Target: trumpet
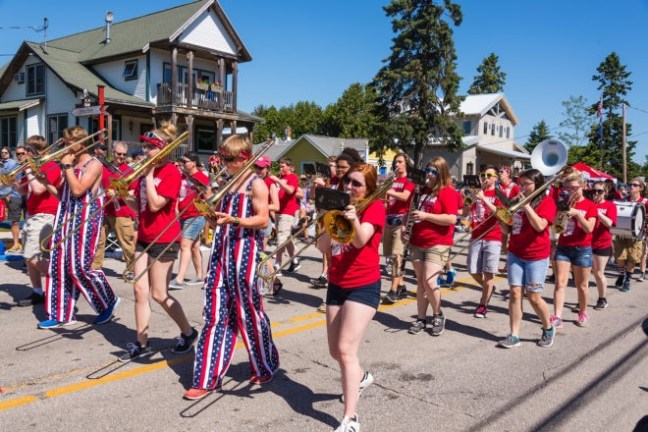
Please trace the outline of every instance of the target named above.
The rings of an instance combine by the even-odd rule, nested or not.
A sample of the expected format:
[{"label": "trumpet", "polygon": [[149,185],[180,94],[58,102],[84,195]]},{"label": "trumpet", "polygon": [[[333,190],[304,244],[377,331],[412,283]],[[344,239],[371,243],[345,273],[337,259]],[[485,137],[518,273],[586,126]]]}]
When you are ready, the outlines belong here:
[{"label": "trumpet", "polygon": [[475,194],[472,188],[465,187],[461,191],[464,203],[467,206],[472,206],[472,205],[475,201]]}]

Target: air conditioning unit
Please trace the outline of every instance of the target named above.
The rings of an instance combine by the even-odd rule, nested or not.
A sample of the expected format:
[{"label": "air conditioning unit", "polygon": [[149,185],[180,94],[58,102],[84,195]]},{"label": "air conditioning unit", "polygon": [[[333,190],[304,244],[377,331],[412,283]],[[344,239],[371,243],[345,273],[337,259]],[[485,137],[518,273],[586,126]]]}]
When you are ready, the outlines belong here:
[{"label": "air conditioning unit", "polygon": [[19,72],[21,73],[17,73],[14,77],[14,81],[18,84],[24,84],[25,80],[25,73],[23,72]]}]

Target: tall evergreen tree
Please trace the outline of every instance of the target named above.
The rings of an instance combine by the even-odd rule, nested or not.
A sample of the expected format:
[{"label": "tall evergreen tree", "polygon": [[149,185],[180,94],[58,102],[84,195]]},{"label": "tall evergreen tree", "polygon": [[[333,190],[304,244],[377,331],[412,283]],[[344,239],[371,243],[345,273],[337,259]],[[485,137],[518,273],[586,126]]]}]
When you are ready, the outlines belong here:
[{"label": "tall evergreen tree", "polygon": [[528,139],[524,146],[531,153],[535,147],[541,142],[552,137],[550,134],[549,129],[545,121],[542,120],[534,126],[531,131]]},{"label": "tall evergreen tree", "polygon": [[[621,62],[620,57],[614,51],[597,67],[597,73],[591,79],[599,83],[597,88],[602,96],[603,112],[603,120],[602,135],[599,134],[599,122],[592,126],[588,135],[589,141],[586,150],[585,162],[605,171],[621,179],[623,172],[622,141],[622,130],[623,126],[622,109],[623,103],[628,104],[626,97],[631,90],[633,82],[628,79],[631,74]],[[638,170],[639,166],[632,162],[636,141],[627,140],[626,147],[628,166],[628,178],[632,177]],[[599,101],[589,107],[590,114],[594,116],[598,109]],[[626,124],[626,135],[631,136],[632,124]]]},{"label": "tall evergreen tree", "polygon": [[451,25],[458,26],[462,21],[461,7],[450,0],[393,0],[384,9],[388,17],[392,18],[392,28],[395,34],[390,56],[385,60],[386,65],[377,73],[374,82],[379,99],[374,112],[380,121],[373,133],[372,140],[374,146],[392,146],[397,139],[400,147],[411,152],[416,164],[422,159],[425,146],[436,142],[448,145],[455,150],[462,146],[462,131],[451,116],[459,113],[460,98],[457,94],[460,78],[456,71],[456,54]]},{"label": "tall evergreen tree", "polygon": [[468,91],[469,94],[482,94],[503,92],[504,86],[506,82],[506,73],[502,71],[498,63],[499,57],[492,53],[484,59],[482,63],[477,69],[478,75],[475,76],[473,82]]}]

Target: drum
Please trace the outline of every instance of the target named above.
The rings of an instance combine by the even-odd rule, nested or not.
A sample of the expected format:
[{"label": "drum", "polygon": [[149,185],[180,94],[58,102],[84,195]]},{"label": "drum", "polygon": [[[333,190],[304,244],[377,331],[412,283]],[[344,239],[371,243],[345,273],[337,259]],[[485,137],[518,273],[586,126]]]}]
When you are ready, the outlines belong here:
[{"label": "drum", "polygon": [[617,208],[617,222],[616,226],[611,228],[612,235],[613,234],[620,237],[631,238],[635,241],[641,239],[646,216],[646,211],[643,203],[633,202],[613,201]]}]

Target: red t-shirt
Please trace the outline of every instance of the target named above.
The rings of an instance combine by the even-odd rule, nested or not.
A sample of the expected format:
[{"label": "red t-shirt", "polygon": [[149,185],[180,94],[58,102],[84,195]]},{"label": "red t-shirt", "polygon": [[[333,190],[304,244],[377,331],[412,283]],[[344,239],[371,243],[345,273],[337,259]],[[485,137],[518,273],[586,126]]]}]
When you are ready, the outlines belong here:
[{"label": "red t-shirt", "polygon": [[[428,221],[422,221],[413,225],[410,243],[421,248],[429,248],[438,245],[444,245],[451,246],[453,243],[453,237],[455,225],[442,226]],[[434,214],[443,214],[458,215],[459,208],[458,205],[457,191],[450,186],[444,186],[439,192],[437,196],[431,197],[429,189],[425,189],[420,198],[419,205],[422,212]]]},{"label": "red t-shirt", "polygon": [[[184,176],[182,178],[179,196],[178,209],[180,213],[186,208],[188,209],[181,215],[181,220],[184,220],[200,216],[200,215],[194,203],[194,200],[197,196],[192,186],[191,181],[187,180]],[[205,186],[209,186],[210,181],[207,175],[199,170],[191,177],[197,182]]]},{"label": "red t-shirt", "polygon": [[[612,236],[610,228],[603,225],[598,217],[592,234],[592,249],[605,249],[611,247],[612,243]],[[612,226],[616,226],[617,220],[617,206],[612,202],[604,200],[600,203],[595,203],[599,214],[602,214],[612,220]]]},{"label": "red t-shirt", "polygon": [[[33,194],[31,188],[28,183],[28,191],[26,201],[26,214],[32,216],[41,213],[56,215],[59,203],[59,199],[47,191],[39,195]],[[41,166],[40,171],[46,178],[48,182],[57,188],[59,188],[63,181],[60,166],[55,161],[49,161]],[[24,182],[28,182],[25,176],[22,181]]]},{"label": "red t-shirt", "polygon": [[520,193],[520,189],[518,185],[511,181],[507,186],[505,186],[500,183],[499,187],[502,192],[504,193],[507,198],[512,198],[516,196]]},{"label": "red t-shirt", "polygon": [[139,217],[138,240],[149,243],[151,242],[166,228],[166,230],[155,243],[170,243],[179,241],[181,229],[181,225],[179,220],[173,221],[176,216],[177,205],[181,184],[181,174],[178,168],[172,163],[166,163],[165,165],[154,168],[154,181],[157,193],[162,196],[169,199],[167,203],[163,208],[156,212],[152,212],[148,207],[146,193],[146,178],[142,177],[135,182],[133,186],[135,193],[139,203]]},{"label": "red t-shirt", "polygon": [[[122,200],[124,199],[118,197],[111,202],[107,204],[104,210],[106,216],[127,217],[135,220],[135,212]],[[113,189],[109,179],[115,178],[119,178],[133,171],[132,167],[125,163],[123,163],[117,167],[121,174],[115,173],[104,166],[103,169],[102,180],[101,182],[104,189]]]},{"label": "red t-shirt", "polygon": [[[575,217],[570,217],[564,231],[560,235],[557,245],[569,247],[592,247],[592,233],[585,233]],[[574,204],[572,207],[577,210],[587,219],[592,218],[597,218],[598,214],[597,206],[591,201],[585,198],[579,202]]]},{"label": "red t-shirt", "polygon": [[286,181],[286,184],[294,188],[293,194],[288,194],[285,189],[278,185],[279,191],[279,209],[278,213],[281,214],[294,216],[295,212],[299,210],[299,203],[296,195],[299,184],[298,178],[295,174],[291,173],[281,177],[281,179]]},{"label": "red t-shirt", "polygon": [[396,192],[409,191],[410,195],[408,199],[404,201],[401,201],[391,196],[388,197],[386,215],[403,215],[407,213],[409,209],[415,188],[415,184],[407,179],[407,177],[402,177],[394,180],[392,184],[392,190]]},{"label": "red t-shirt", "polygon": [[[491,215],[493,214],[489,208],[480,200],[475,200],[470,210],[470,214],[472,221],[472,226],[473,230],[470,236],[474,239],[479,238],[483,235],[482,240],[495,241],[502,242],[502,232],[496,217]],[[502,205],[497,197],[494,187],[492,190],[483,191],[485,198],[491,203],[496,206],[500,206]]]},{"label": "red t-shirt", "polygon": [[555,218],[557,210],[555,202],[551,197],[545,196],[535,210],[538,216],[548,221],[549,225],[541,232],[536,231],[529,222],[525,211],[521,209],[513,215],[513,224],[511,228],[508,250],[520,259],[531,261],[535,261],[548,258],[550,255],[550,226]]},{"label": "red t-shirt", "polygon": [[344,289],[352,289],[374,283],[381,279],[379,264],[380,257],[379,248],[386,217],[385,209],[382,201],[375,199],[359,217],[361,223],[371,223],[375,228],[374,233],[364,247],[357,249],[350,244],[334,244],[331,253],[331,262],[328,273],[330,282]]}]

